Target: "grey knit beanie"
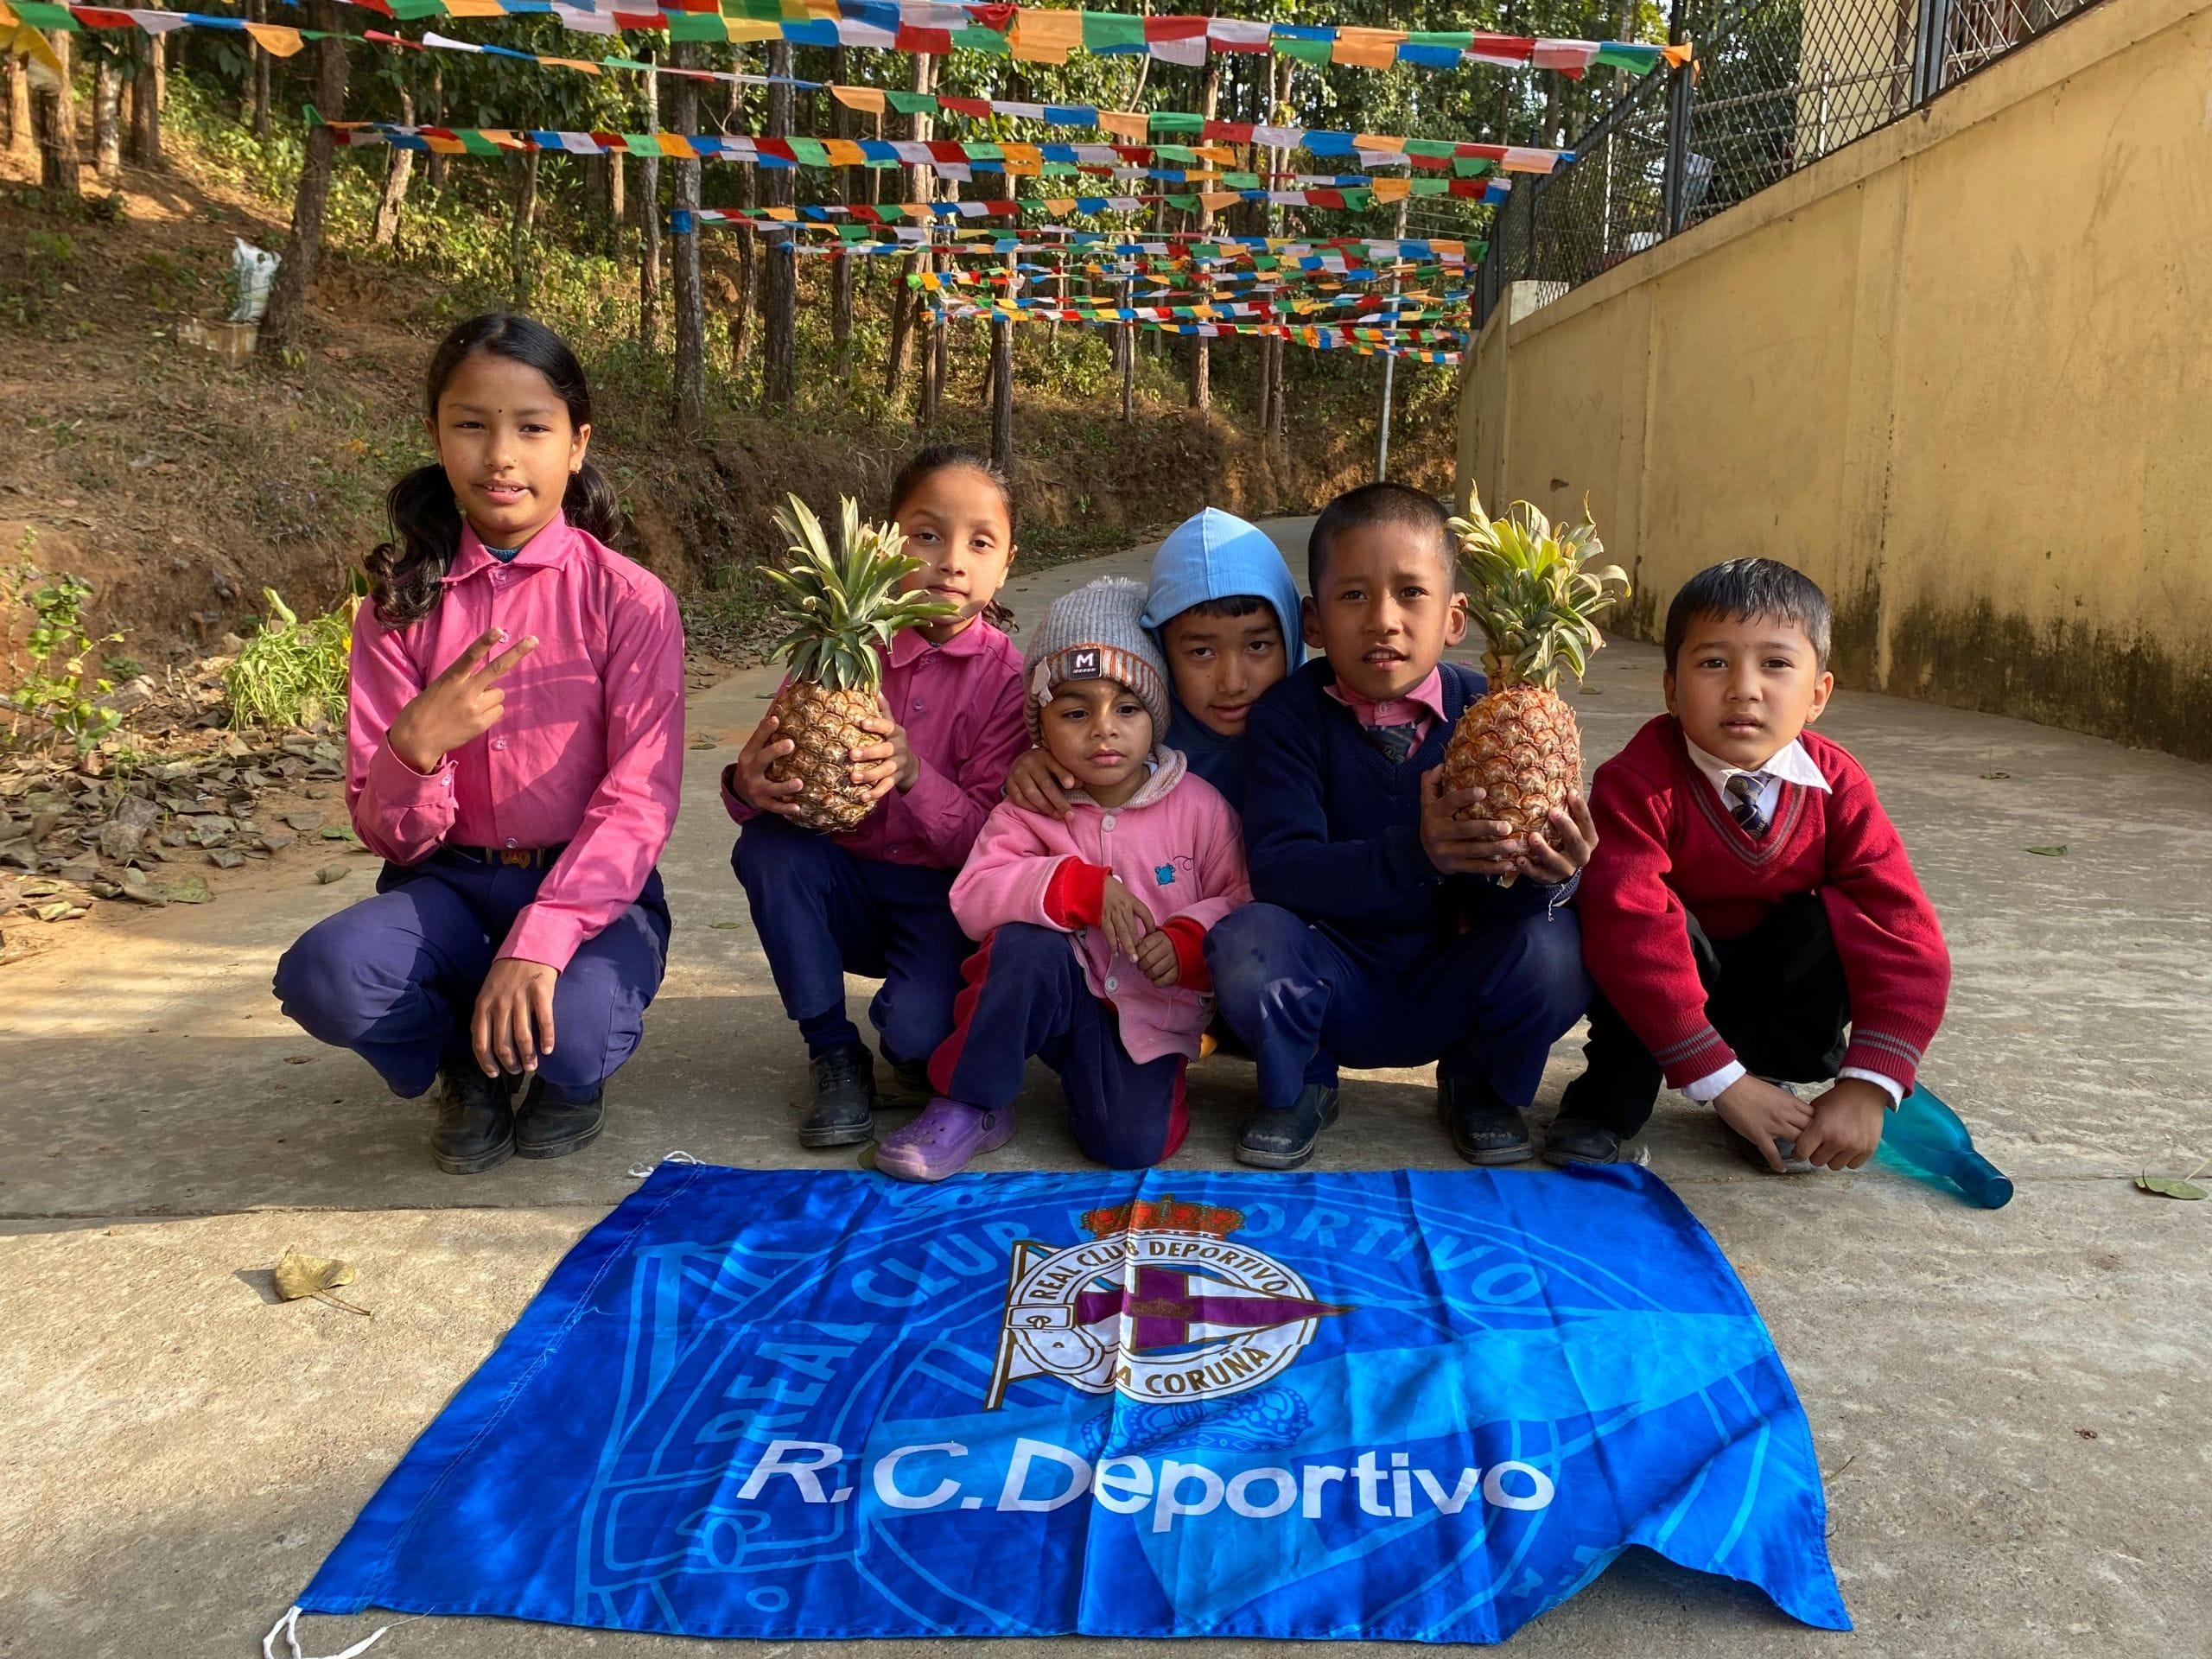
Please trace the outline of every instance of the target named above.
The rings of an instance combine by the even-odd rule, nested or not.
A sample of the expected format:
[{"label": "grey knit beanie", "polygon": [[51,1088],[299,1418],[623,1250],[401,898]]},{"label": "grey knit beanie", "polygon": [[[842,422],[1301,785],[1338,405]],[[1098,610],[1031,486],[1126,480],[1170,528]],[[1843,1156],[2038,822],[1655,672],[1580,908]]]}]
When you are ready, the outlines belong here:
[{"label": "grey knit beanie", "polygon": [[1041,710],[1063,683],[1077,679],[1103,678],[1126,685],[1143,704],[1152,718],[1154,747],[1165,744],[1170,717],[1168,670],[1156,644],[1141,623],[1148,589],[1143,584],[1126,578],[1105,577],[1062,596],[1052,605],[1030,637],[1025,662],[1026,714],[1033,741],[1039,737]]}]

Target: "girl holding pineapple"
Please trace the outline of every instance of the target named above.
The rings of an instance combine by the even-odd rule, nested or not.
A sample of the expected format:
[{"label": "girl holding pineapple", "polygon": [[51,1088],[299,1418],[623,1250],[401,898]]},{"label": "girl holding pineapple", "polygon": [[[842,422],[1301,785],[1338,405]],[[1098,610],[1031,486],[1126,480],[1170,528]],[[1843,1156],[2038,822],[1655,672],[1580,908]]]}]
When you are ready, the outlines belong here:
[{"label": "girl holding pineapple", "polygon": [[969,941],[954,918],[948,894],[1017,754],[1029,745],[1022,706],[1020,652],[1001,628],[995,599],[1015,552],[1014,503],[1006,478],[974,451],[943,445],[919,453],[893,484],[890,526],[863,525],[848,502],[842,547],[833,554],[818,523],[798,501],[782,520],[793,544],[791,569],[777,574],[791,673],[721,784],[725,805],[741,829],[732,858],[781,1001],[809,1049],[811,1096],[798,1130],[801,1145],[824,1148],[869,1139],[876,1094],[872,1057],[846,1014],[845,973],[880,976],[884,985],[869,1008],[884,1059],[906,1091],[927,1095],[926,1060],[950,1032]]},{"label": "girl holding pineapple", "polygon": [[432,1154],[448,1173],[474,1173],[516,1154],[548,1159],[582,1148],[601,1132],[603,1083],[633,1052],[664,969],[671,924],[655,867],[676,817],[683,747],[683,634],[674,597],[655,576],[609,547],[621,517],[612,486],[588,461],[592,404],[582,368],[563,340],[530,318],[490,314],[459,325],[430,359],[426,423],[438,459],[399,480],[388,499],[392,537],[369,556],[370,600],[353,637],[346,799],[360,841],[387,861],[374,896],[327,917],[284,953],[274,984],[285,1012],[319,1039],[359,1052],[403,1098],[443,1082]]}]

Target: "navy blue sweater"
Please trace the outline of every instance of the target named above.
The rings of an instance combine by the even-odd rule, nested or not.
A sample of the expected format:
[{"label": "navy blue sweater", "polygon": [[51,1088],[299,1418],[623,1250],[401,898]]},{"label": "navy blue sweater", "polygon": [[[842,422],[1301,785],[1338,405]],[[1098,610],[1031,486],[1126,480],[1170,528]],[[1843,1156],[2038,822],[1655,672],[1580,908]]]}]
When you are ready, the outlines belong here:
[{"label": "navy blue sweater", "polygon": [[1407,760],[1394,765],[1368,738],[1352,711],[1325,694],[1336,677],[1325,661],[1316,659],[1271,689],[1255,708],[1249,722],[1249,779],[1243,820],[1255,899],[1287,908],[1336,935],[1361,956],[1415,954],[1459,933],[1461,917],[1503,918],[1535,913],[1551,904],[1556,890],[1523,880],[1507,889],[1478,877],[1441,875],[1429,861],[1420,841],[1421,779],[1440,762],[1459,715],[1487,688],[1481,672],[1448,662],[1440,664],[1446,720],[1437,722]]}]

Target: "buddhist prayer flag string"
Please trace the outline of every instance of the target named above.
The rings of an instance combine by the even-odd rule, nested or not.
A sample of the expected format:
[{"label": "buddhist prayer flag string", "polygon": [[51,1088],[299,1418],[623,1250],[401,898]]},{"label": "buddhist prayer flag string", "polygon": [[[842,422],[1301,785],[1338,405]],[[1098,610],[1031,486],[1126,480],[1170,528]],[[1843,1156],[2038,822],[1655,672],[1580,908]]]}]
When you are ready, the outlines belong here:
[{"label": "buddhist prayer flag string", "polygon": [[493,156],[535,150],[579,155],[637,154],[808,168],[925,166],[958,181],[981,175],[1048,176],[1057,170],[1232,187],[1158,199],[1189,210],[1222,208],[1240,201],[1358,211],[1374,205],[1422,196],[1452,197],[1495,206],[1506,200],[1510,188],[1504,179],[1381,179],[1361,174],[1299,180],[1304,188],[1268,189],[1262,175],[1224,171],[1208,164],[1236,160],[1235,151],[1218,145],[1041,144],[784,138],[741,134],[623,133],[442,127],[360,121],[328,122],[341,145],[383,144],[449,155]]},{"label": "buddhist prayer flag string", "polygon": [[1558,72],[1573,77],[1607,67],[1633,75],[1690,60],[1691,46],[1522,36],[1469,30],[1415,31],[1193,16],[1159,16],[927,0],[681,0],[656,6],[615,0],[348,0],[397,21],[548,15],[574,30],[608,35],[620,30],[665,31],[672,40],[745,44],[778,41],[809,47],[872,48],[929,55],[971,51],[1022,60],[1060,65],[1077,53],[1097,56],[1145,55],[1163,62],[1199,67],[1211,53],[1274,54],[1313,64],[1450,70],[1471,64]]},{"label": "buddhist prayer flag string", "polygon": [[[1345,259],[1413,259],[1459,265],[1481,259],[1485,244],[1459,239],[1330,237],[1236,237],[1211,232],[1145,235],[1128,231],[1093,231],[1057,225],[1028,227],[1019,232],[944,231],[934,228],[867,227],[871,234],[894,238],[884,245],[900,252],[928,247],[932,251],[995,253],[1073,246],[1104,251],[1128,251],[1160,257],[1230,258],[1262,254],[1292,257],[1315,253],[1339,261],[1332,269],[1344,269]],[[806,227],[755,219],[741,210],[701,209],[672,213],[669,227],[678,235],[704,226],[728,225],[794,232]],[[1065,237],[1065,242],[1020,244],[1020,236]]]},{"label": "buddhist prayer flag string", "polygon": [[224,15],[141,9],[120,9],[49,0],[0,0],[0,30],[14,25],[70,31],[104,31],[135,28],[156,37],[187,27],[241,33],[276,57],[291,57],[310,41],[334,39],[413,50],[442,50],[533,63],[543,67],[594,75],[610,70],[638,73],[653,73],[696,80],[747,86],[789,86],[800,90],[820,90],[826,84],[793,77],[670,67],[614,56],[581,59],[529,52],[495,44],[462,41],[429,32],[419,41],[371,29],[359,35],[264,23]]},{"label": "buddhist prayer flag string", "polygon": [[[1464,336],[1455,332],[1332,327],[1274,322],[1134,321],[1128,325],[1173,334],[1208,338],[1246,336],[1276,337],[1316,350],[1351,349],[1365,355],[1384,355],[1446,365],[1457,365]],[[931,313],[937,321],[1063,321],[1093,327],[1121,327],[1123,322],[1077,314],[1040,310],[1007,315],[992,308],[956,304],[931,306]]]},{"label": "buddhist prayer flag string", "polygon": [[[1456,162],[1484,163],[1462,175],[1494,170],[1544,175],[1573,161],[1573,152],[1548,148],[1410,137],[1399,135],[1224,121],[1176,111],[1128,111],[1097,106],[938,95],[692,67],[682,68],[615,56],[584,59],[530,52],[493,43],[461,41],[428,30],[417,40],[372,29],[357,35],[262,23],[213,14],[105,7],[49,0],[0,0],[0,27],[12,16],[41,28],[102,30],[135,27],[155,35],[189,26],[244,33],[278,56],[291,56],[308,41],[334,37],[411,51],[436,50],[492,57],[585,74],[655,73],[689,79],[749,86],[786,85],[800,90],[828,90],[842,105],[864,114],[1030,120],[1049,126],[1103,131],[1127,143],[1156,148],[1180,138],[1263,149],[1300,149],[1321,157],[1355,158],[1362,168],[1405,166],[1415,171],[1450,169]],[[836,165],[889,165],[885,161],[832,162]]]}]

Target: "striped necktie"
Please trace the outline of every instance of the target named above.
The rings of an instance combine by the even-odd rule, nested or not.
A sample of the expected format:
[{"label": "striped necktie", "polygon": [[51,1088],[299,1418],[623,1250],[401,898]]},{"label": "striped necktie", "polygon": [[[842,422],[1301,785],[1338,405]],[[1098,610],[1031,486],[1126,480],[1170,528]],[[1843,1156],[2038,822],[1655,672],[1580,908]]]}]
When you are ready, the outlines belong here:
[{"label": "striped necktie", "polygon": [[1763,835],[1768,825],[1768,818],[1759,806],[1760,798],[1770,779],[1770,774],[1763,772],[1738,772],[1731,774],[1726,780],[1726,791],[1733,799],[1731,812],[1736,822],[1751,836],[1756,838]]}]

